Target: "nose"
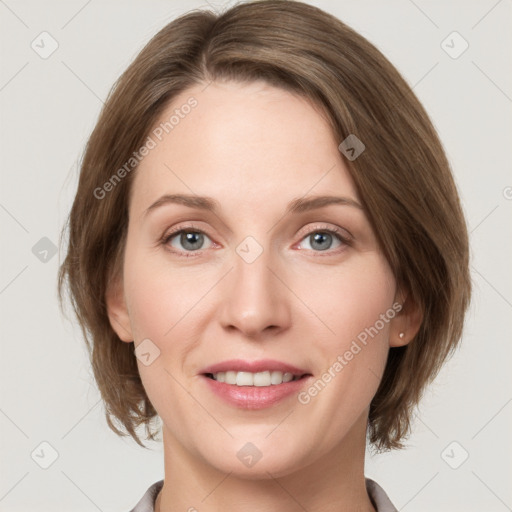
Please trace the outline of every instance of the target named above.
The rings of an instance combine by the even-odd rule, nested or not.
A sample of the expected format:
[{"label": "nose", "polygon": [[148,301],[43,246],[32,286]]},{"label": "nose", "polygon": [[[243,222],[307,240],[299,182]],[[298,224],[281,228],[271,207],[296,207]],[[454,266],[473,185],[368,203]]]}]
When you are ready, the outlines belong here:
[{"label": "nose", "polygon": [[223,295],[219,311],[220,321],[225,330],[238,331],[246,337],[255,338],[261,338],[271,333],[276,334],[283,331],[289,327],[291,315],[289,302],[290,298],[290,293],[285,284],[286,280],[282,270],[269,258],[268,251],[264,251],[257,259],[249,263],[237,254],[234,254],[234,268],[228,275],[222,291]]}]

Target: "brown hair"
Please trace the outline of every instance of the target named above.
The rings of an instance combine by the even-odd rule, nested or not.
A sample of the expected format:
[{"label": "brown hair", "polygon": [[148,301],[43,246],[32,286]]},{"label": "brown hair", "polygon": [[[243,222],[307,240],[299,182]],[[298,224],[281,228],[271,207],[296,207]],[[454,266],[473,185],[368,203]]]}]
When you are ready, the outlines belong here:
[{"label": "brown hair", "polygon": [[129,188],[135,172],[126,172],[100,200],[97,193],[142,145],[154,123],[171,100],[193,84],[225,79],[239,81],[262,80],[306,97],[324,110],[339,142],[354,133],[367,148],[355,161],[345,160],[381,246],[399,285],[420,308],[424,319],[415,338],[403,347],[391,347],[381,384],[370,405],[368,428],[369,440],[379,451],[403,447],[401,440],[409,433],[411,416],[424,391],[459,343],[471,291],[467,229],[450,168],[441,144],[425,110],[396,69],[371,43],[333,16],[313,6],[293,0],[262,0],[239,4],[219,16],[209,11],[191,11],[167,25],[150,41],[114,85],[87,144],[81,167],[78,188],[67,224],[69,235],[67,255],[60,269],[58,286],[61,305],[64,282],[68,281],[71,300],[90,353],[94,375],[106,408],[107,425],[119,435],[126,435],[113,424],[113,418],[143,447],[134,429],[144,423],[149,440],[155,438],[148,425],[157,414],[141,382],[132,345],[121,342],[109,323],[105,295],[110,282],[121,272],[128,220]]}]

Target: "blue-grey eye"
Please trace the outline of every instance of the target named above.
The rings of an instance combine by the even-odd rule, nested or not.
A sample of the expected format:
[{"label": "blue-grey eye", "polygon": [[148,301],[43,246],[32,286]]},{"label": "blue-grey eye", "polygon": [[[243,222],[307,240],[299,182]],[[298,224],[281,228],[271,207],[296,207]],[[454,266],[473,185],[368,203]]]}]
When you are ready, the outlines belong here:
[{"label": "blue-grey eye", "polygon": [[305,249],[311,249],[315,251],[324,251],[332,248],[333,242],[337,240],[340,246],[342,242],[339,236],[335,233],[328,230],[318,231],[313,232],[306,236],[303,240],[307,240],[311,246]]},{"label": "blue-grey eye", "polygon": [[[197,231],[183,230],[171,234],[167,239],[165,243],[170,243],[171,246],[179,250],[183,250],[187,252],[191,252],[203,249],[205,238],[209,238],[205,234]],[[181,246],[176,246],[176,239]]]}]

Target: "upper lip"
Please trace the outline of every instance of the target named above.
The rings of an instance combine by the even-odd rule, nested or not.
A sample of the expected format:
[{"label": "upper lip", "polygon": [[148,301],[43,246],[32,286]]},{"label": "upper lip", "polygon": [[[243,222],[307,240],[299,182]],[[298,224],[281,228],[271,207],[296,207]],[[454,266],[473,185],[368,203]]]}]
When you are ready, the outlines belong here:
[{"label": "upper lip", "polygon": [[231,371],[256,373],[266,371],[278,371],[291,373],[295,376],[301,376],[307,374],[308,372],[292,365],[280,361],[268,359],[252,361],[248,361],[239,359],[233,359],[211,365],[205,368],[200,372],[203,374],[215,374],[221,372]]}]

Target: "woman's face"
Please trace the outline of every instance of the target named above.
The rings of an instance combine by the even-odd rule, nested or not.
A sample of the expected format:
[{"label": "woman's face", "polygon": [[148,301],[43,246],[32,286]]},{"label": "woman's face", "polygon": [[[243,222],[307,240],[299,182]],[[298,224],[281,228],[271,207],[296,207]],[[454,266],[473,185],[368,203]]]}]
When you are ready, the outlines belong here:
[{"label": "woman's face", "polygon": [[[122,287],[116,297],[108,298],[111,324],[123,341],[136,343],[139,371],[148,396],[163,421],[165,447],[222,471],[253,477],[285,474],[347,449],[356,441],[364,444],[368,407],[378,387],[390,346],[406,343],[398,338],[400,318],[396,285],[340,153],[327,121],[304,99],[261,82],[248,84],[216,82],[187,89],[168,107],[153,129],[151,147],[135,172],[130,205]],[[320,196],[343,199],[337,202],[309,202]],[[280,372],[293,374],[295,380],[283,383]],[[197,103],[191,108],[183,107],[192,95]],[[205,208],[205,195],[217,209]],[[178,195],[189,198],[172,201],[167,196]]]}]

